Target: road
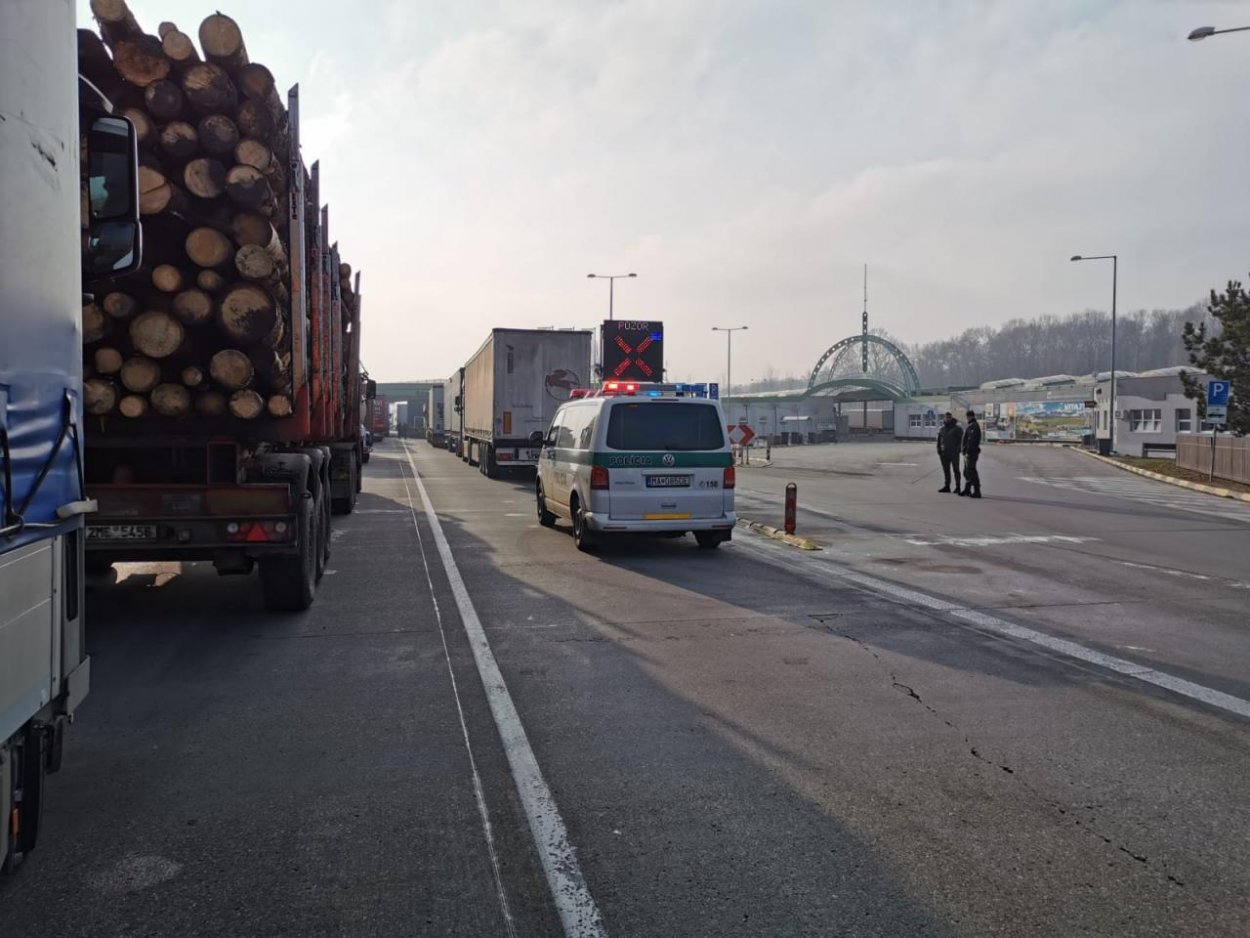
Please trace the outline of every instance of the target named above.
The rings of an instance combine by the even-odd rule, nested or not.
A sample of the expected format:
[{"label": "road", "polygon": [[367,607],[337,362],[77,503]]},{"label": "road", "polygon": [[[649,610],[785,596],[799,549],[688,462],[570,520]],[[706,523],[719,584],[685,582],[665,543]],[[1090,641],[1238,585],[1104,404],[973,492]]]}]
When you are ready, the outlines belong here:
[{"label": "road", "polygon": [[826,548],[808,553],[742,530],[717,553],[697,551],[691,539],[629,541],[588,557],[576,551],[566,529],[537,526],[528,480],[490,481],[421,442],[376,449],[358,512],[337,522],[333,558],[313,609],[299,616],[264,616],[255,583],[217,578],[201,566],[119,567],[119,582],[90,591],[93,685],[52,785],[43,843],[0,891],[3,935],[1070,935],[1244,935],[1250,894],[1250,788],[1244,783],[1250,740],[1246,605],[1250,516],[1231,504],[1134,481],[1075,452],[994,447],[983,459],[984,500],[938,495],[929,447],[905,444],[797,448],[739,476],[740,513],[777,524],[785,482],[800,486],[800,529]]}]

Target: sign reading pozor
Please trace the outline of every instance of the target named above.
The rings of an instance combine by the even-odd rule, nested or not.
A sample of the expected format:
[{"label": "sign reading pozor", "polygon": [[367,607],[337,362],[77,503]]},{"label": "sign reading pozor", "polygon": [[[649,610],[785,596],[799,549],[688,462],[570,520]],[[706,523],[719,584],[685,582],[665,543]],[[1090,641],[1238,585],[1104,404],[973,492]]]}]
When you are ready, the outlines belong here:
[{"label": "sign reading pozor", "polygon": [[662,382],[664,369],[663,346],[663,323],[656,321],[611,320],[603,322],[601,334],[603,380],[629,380],[641,382]]}]

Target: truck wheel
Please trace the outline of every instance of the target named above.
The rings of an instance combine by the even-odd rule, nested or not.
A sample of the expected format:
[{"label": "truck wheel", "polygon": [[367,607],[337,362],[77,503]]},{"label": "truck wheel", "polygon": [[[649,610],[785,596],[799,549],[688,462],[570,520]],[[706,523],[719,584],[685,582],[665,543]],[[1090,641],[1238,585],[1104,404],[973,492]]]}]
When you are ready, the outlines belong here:
[{"label": "truck wheel", "polygon": [[548,510],[546,504],[542,484],[538,482],[536,488],[537,510],[537,515],[540,525],[547,527],[551,527],[555,525],[557,519],[555,514]]},{"label": "truck wheel", "polygon": [[316,500],[316,506],[318,521],[316,579],[317,583],[322,579],[330,556],[330,523],[331,513],[328,496],[326,494],[329,490],[323,485]]},{"label": "truck wheel", "polygon": [[493,446],[486,446],[482,461],[483,465],[483,472],[488,478],[493,479],[498,478],[498,464],[495,457],[495,451]]},{"label": "truck wheel", "polygon": [[595,534],[590,529],[584,518],[584,512],[581,507],[579,500],[575,494],[570,501],[570,512],[572,516],[573,534],[576,547],[583,552],[592,552],[598,544]]},{"label": "truck wheel", "polygon": [[303,611],[311,606],[315,591],[318,550],[314,501],[310,496],[299,500],[297,534],[300,551],[294,555],[285,555],[262,558],[260,564],[260,576],[265,607],[269,611]]}]

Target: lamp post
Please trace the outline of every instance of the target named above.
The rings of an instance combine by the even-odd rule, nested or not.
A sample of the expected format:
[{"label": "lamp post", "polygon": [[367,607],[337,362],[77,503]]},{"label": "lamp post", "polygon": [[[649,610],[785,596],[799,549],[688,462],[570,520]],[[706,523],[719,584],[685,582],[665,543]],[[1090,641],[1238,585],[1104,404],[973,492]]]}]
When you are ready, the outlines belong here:
[{"label": "lamp post", "polygon": [[1071,258],[1072,262],[1110,259],[1113,263],[1113,287],[1111,313],[1111,362],[1109,416],[1110,426],[1110,450],[1113,455],[1116,451],[1116,411],[1115,413],[1117,384],[1116,365],[1116,308],[1118,277],[1118,255],[1086,256],[1076,255]]},{"label": "lamp post", "polygon": [[1222,29],[1217,29],[1214,27],[1207,26],[1197,28],[1190,32],[1187,38],[1191,41],[1200,41],[1214,35],[1250,30],[1250,27],[1242,27]]},{"label": "lamp post", "polygon": [[731,371],[732,339],[733,332],[746,330],[750,327],[744,326],[740,327],[712,327],[712,331],[721,331],[726,333],[727,337],[727,363],[726,386],[725,396],[732,394]]},{"label": "lamp post", "polygon": [[591,273],[586,276],[592,279],[608,279],[610,284],[609,319],[611,322],[614,312],[614,279],[637,278],[637,273],[630,273],[622,275],[602,275]]}]

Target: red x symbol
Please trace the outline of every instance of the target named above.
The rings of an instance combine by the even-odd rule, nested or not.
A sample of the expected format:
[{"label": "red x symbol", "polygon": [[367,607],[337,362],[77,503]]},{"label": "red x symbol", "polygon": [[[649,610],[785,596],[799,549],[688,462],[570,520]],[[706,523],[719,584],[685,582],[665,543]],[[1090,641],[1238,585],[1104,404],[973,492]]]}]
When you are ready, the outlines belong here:
[{"label": "red x symbol", "polygon": [[641,341],[636,348],[632,347],[618,335],[614,337],[614,341],[627,357],[620,362],[614,371],[614,376],[619,377],[629,368],[631,364],[635,365],[648,377],[652,377],[654,373],[653,369],[639,356],[652,344],[652,337],[648,336]]}]

